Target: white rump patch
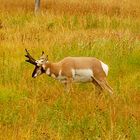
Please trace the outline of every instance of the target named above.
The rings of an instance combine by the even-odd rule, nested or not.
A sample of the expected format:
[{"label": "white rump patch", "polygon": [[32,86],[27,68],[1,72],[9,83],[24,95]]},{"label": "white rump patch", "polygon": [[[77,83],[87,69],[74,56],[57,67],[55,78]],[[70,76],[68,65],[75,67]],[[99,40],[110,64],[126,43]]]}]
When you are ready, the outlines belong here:
[{"label": "white rump patch", "polygon": [[90,69],[72,69],[72,73],[73,79],[75,82],[91,82],[92,80],[93,75],[93,71]]},{"label": "white rump patch", "polygon": [[101,66],[102,66],[104,73],[105,71],[106,77],[108,74],[108,69],[109,71],[108,65],[104,64],[101,60],[100,63],[101,61]]}]

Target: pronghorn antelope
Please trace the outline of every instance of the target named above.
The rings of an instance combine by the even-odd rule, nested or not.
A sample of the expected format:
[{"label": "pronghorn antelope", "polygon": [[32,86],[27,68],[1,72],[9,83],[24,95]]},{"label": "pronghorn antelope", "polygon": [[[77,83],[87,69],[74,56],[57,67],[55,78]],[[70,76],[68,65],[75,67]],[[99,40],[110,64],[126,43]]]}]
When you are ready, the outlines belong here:
[{"label": "pronghorn antelope", "polygon": [[48,61],[48,55],[47,57],[43,51],[41,57],[37,60],[34,59],[29,53],[26,49],[25,50],[27,54],[25,55],[28,59],[26,61],[36,66],[32,74],[33,79],[34,78],[44,73],[48,74],[47,75],[56,79],[67,85],[72,83],[73,82],[92,82],[95,86],[96,91],[99,91],[103,89],[107,90],[108,92],[112,94],[113,92],[112,88],[109,85],[106,79],[106,78],[108,74],[108,66],[101,61],[96,58],[92,57],[67,57],[60,61],[56,63],[55,63]]}]

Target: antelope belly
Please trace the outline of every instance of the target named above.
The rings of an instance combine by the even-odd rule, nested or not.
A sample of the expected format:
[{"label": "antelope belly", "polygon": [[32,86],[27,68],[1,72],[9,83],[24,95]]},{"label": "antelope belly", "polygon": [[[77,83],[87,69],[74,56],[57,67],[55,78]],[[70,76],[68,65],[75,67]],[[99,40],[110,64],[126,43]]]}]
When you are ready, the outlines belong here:
[{"label": "antelope belly", "polygon": [[72,70],[73,78],[74,82],[91,82],[92,80],[92,78],[91,78],[93,75],[93,73],[91,69],[75,69],[77,70]]}]

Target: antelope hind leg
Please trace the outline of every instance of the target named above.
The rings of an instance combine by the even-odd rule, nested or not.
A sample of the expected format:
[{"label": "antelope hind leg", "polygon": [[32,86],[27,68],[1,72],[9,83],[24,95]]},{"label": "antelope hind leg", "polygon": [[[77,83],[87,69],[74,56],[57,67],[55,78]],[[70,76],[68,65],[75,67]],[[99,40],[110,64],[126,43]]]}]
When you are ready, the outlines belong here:
[{"label": "antelope hind leg", "polygon": [[106,80],[100,81],[98,80],[94,77],[92,77],[92,78],[95,84],[96,82],[101,88],[102,89],[107,90],[112,96],[113,93],[113,89],[111,88]]},{"label": "antelope hind leg", "polygon": [[92,82],[95,86],[95,94],[100,95],[102,91],[102,89],[103,89],[97,81],[92,77]]}]

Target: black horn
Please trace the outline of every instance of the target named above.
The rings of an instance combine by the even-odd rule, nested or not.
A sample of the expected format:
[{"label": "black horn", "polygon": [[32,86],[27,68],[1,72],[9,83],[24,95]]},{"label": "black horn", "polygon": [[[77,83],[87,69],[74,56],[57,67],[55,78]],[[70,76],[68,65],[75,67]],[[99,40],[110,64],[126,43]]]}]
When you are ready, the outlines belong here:
[{"label": "black horn", "polygon": [[30,63],[34,65],[36,65],[37,64],[35,59],[30,55],[27,49],[25,49],[25,50],[27,54],[24,56],[28,58],[28,60],[25,60],[25,61]]}]

